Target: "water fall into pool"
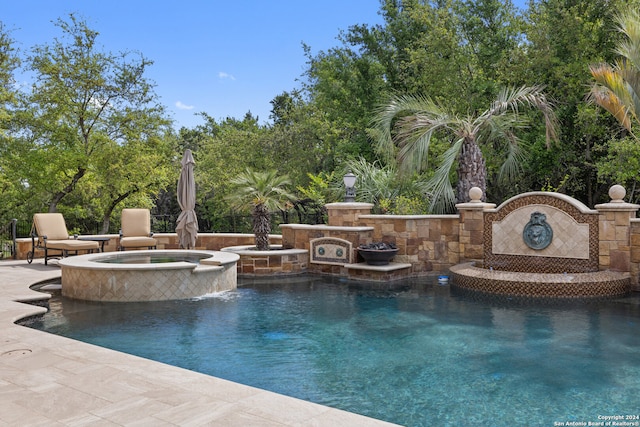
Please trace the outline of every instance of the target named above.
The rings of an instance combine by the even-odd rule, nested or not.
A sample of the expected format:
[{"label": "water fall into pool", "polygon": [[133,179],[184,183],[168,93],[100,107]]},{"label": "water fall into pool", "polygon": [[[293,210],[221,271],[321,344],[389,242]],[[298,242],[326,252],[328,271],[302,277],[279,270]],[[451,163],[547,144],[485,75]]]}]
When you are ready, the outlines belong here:
[{"label": "water fall into pool", "polygon": [[275,281],[267,279],[239,280],[239,289],[204,299],[120,304],[91,302],[54,298],[50,312],[31,327],[196,371],[407,426],[484,425],[552,425],[556,422],[595,422],[602,416],[637,414],[640,389],[640,301],[637,296],[603,301],[582,300],[528,303],[516,300],[480,299],[434,283],[409,283],[392,290],[371,290],[351,282],[342,282],[320,277],[297,277]]}]

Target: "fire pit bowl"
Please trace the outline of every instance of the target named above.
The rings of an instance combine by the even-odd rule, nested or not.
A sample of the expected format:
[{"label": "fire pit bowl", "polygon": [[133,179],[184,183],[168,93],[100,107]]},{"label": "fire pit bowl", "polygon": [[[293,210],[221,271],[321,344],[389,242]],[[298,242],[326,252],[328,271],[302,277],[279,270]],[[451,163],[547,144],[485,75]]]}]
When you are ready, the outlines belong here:
[{"label": "fire pit bowl", "polygon": [[378,242],[365,245],[361,245],[357,248],[358,252],[368,265],[374,265],[379,266],[384,265],[388,265],[391,260],[398,252],[398,248],[393,244],[389,244],[382,242]]}]

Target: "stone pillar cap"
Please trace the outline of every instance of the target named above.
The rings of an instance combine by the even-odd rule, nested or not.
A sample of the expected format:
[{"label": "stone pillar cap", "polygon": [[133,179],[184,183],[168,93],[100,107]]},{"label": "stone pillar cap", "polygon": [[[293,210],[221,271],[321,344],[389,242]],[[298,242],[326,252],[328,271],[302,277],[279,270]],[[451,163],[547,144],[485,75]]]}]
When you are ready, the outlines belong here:
[{"label": "stone pillar cap", "polygon": [[599,211],[636,211],[640,209],[640,205],[635,204],[631,204],[624,201],[624,197],[626,196],[626,191],[624,187],[616,184],[611,187],[608,194],[611,199],[610,203],[596,205],[595,208]]},{"label": "stone pillar cap", "polygon": [[466,203],[460,203],[455,205],[456,209],[475,210],[480,210],[491,209],[495,208],[496,204],[486,203],[482,202],[483,191],[478,187],[472,187],[469,191],[469,195],[470,201]]},{"label": "stone pillar cap", "polygon": [[617,184],[612,186],[609,190],[608,194],[611,199],[610,203],[624,203],[624,198],[626,195],[626,189],[622,186]]},{"label": "stone pillar cap", "polygon": [[482,203],[482,201],[483,191],[478,187],[473,187],[469,190],[469,194],[470,202],[468,203]]}]

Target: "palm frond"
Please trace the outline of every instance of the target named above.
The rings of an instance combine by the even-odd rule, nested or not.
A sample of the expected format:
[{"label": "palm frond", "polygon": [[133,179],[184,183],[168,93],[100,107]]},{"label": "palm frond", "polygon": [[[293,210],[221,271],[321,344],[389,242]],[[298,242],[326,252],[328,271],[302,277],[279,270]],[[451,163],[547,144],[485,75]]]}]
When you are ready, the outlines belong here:
[{"label": "palm frond", "polygon": [[631,66],[626,62],[624,67],[619,68],[619,73],[625,84],[626,92],[624,92],[628,95],[627,102],[628,114],[632,115],[637,123],[638,119],[637,115],[640,111],[640,92],[640,74],[639,69]]},{"label": "palm frond", "polygon": [[586,100],[600,106],[613,115],[621,125],[631,132],[632,128],[632,121],[639,123],[640,107],[640,11],[630,6],[616,16],[619,31],[626,37],[617,44],[616,52],[622,57],[612,65],[606,64],[595,64],[590,66],[590,71],[595,81]]},{"label": "palm frond", "polygon": [[631,102],[621,75],[612,67],[608,64],[590,65],[590,71],[596,82],[592,87],[588,96],[588,101],[592,102],[600,106],[606,110],[616,118],[620,124],[630,131],[631,125],[629,111],[629,105]]},{"label": "palm frond", "polygon": [[518,88],[512,88],[506,87],[501,90],[489,109],[479,116],[476,122],[480,126],[489,119],[496,116],[503,115],[509,111],[517,116],[521,106],[531,108],[535,108],[541,112],[545,121],[547,147],[553,141],[558,140],[557,131],[559,125],[553,109],[554,105],[544,94],[542,86],[536,85],[534,86],[522,86]]},{"label": "palm frond", "polygon": [[455,206],[456,197],[450,179],[450,175],[454,167],[463,143],[463,138],[459,139],[443,154],[440,166],[436,170],[434,175],[427,183],[428,189],[432,196],[430,207],[431,212],[438,214],[450,212]]},{"label": "palm frond", "polygon": [[231,181],[233,190],[226,199],[230,204],[231,208],[241,210],[249,209],[251,210],[258,206],[264,206],[270,211],[283,208],[286,201],[296,198],[285,187],[291,184],[287,175],[279,175],[277,170],[271,170],[262,172],[247,169]]},{"label": "palm frond", "polygon": [[[438,129],[449,126],[451,122],[458,119],[451,115],[428,97],[408,95],[393,96],[389,102],[378,109],[372,122],[376,130],[373,134],[378,137],[376,141],[376,151],[388,159],[397,158],[402,171],[411,171],[420,170],[425,166],[429,151],[431,138]],[[400,150],[396,153],[397,147]]]},{"label": "palm frond", "polygon": [[[358,177],[356,184],[356,194],[357,200],[375,204],[382,199],[394,199],[398,194],[398,189],[394,182],[397,175],[396,170],[390,165],[382,166],[377,162],[369,163],[363,157],[356,160],[351,160],[347,162],[347,168]],[[337,183],[340,192],[344,190],[342,182]]]},{"label": "palm frond", "polygon": [[[446,135],[454,144],[443,155],[443,162],[436,170],[431,182],[433,210],[446,211],[453,205],[454,195],[450,180],[450,173],[457,160],[464,139],[478,145],[499,141],[507,145],[507,158],[502,170],[507,176],[512,176],[516,171],[515,162],[522,158],[522,151],[518,146],[518,140],[515,136],[515,130],[523,128],[527,123],[526,116],[519,113],[522,108],[535,108],[541,112],[545,121],[547,146],[557,139],[558,122],[553,110],[553,103],[547,99],[540,86],[524,86],[516,88],[506,88],[501,91],[495,101],[480,116],[459,117],[443,108],[429,98],[412,96],[393,97],[390,103],[380,109],[374,121],[377,131],[370,134],[378,136],[377,145],[379,153],[396,153],[399,170],[404,173],[410,172],[419,174],[426,168],[433,137]],[[484,185],[486,170],[471,178],[480,185]],[[479,150],[476,155],[480,160],[478,164],[485,164]],[[460,173],[466,174],[462,168]]]},{"label": "palm frond", "polygon": [[526,157],[526,151],[522,149],[522,145],[514,134],[510,135],[506,135],[510,143],[506,145],[507,151],[505,159],[500,168],[499,175],[499,179],[506,182],[513,181],[521,171],[521,167]]},{"label": "palm frond", "polygon": [[396,138],[396,142],[399,149],[397,156],[398,161],[401,166],[403,172],[420,171],[428,165],[428,156],[433,135],[440,129],[447,128],[457,119],[448,115],[429,115],[421,113],[417,113],[414,115],[405,117],[399,120]]},{"label": "palm frond", "polygon": [[500,154],[500,158],[504,159],[501,164],[499,174],[499,179],[504,180],[514,180],[521,171],[521,166],[526,158],[526,150],[523,149],[522,142],[517,136],[516,131],[527,127],[528,121],[526,117],[519,115],[508,114],[508,115],[495,116],[487,120],[486,124],[478,135],[477,139],[491,145]]},{"label": "palm frond", "polygon": [[619,55],[629,61],[631,66],[636,69],[640,69],[640,12],[634,8],[629,8],[629,9],[618,15],[616,20],[617,22],[619,31],[625,35],[625,39],[618,43],[616,51]]}]

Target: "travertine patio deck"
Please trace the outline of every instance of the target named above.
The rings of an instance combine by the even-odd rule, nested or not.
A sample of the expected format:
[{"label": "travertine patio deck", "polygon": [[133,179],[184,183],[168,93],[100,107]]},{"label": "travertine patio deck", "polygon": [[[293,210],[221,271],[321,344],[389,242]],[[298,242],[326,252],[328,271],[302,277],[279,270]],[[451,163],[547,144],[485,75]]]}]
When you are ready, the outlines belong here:
[{"label": "travertine patio deck", "polygon": [[198,426],[205,425],[228,426],[391,426],[392,424],[201,374],[13,324],[18,319],[45,311],[41,308],[17,302],[42,298],[42,294],[29,289],[29,285],[60,276],[60,268],[50,265],[45,267],[40,259],[29,265],[24,261],[0,261],[0,399],[0,425],[17,426],[115,426],[119,425],[142,426]]}]

